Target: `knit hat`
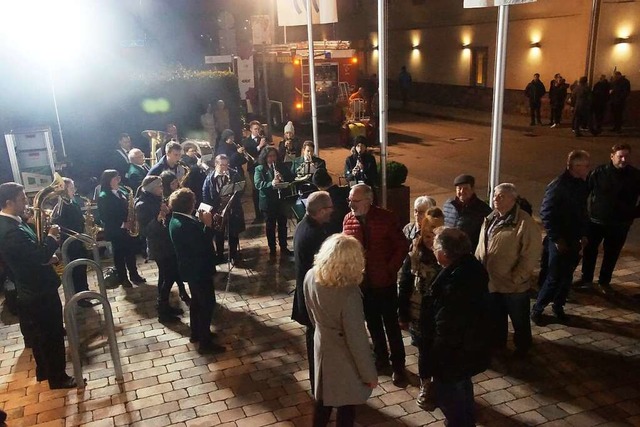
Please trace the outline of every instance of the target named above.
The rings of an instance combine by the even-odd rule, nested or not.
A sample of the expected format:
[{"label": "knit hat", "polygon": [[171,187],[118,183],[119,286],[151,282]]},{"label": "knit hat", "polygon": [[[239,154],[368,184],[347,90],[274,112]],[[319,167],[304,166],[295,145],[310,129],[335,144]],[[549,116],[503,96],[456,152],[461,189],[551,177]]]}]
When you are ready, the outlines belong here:
[{"label": "knit hat", "polygon": [[316,187],[321,188],[326,188],[332,185],[332,179],[325,168],[319,168],[314,173],[312,178],[312,182]]},{"label": "knit hat", "polygon": [[235,136],[235,133],[230,129],[226,129],[222,131],[221,135],[220,140],[222,143],[226,143],[227,139],[228,139],[233,136]]},{"label": "knit hat", "polygon": [[288,132],[294,133],[295,131],[295,129],[293,123],[290,121],[288,121],[284,128],[284,131],[285,133]]},{"label": "knit hat", "polygon": [[472,188],[475,184],[475,178],[472,176],[467,174],[464,174],[457,176],[454,181],[454,186],[461,186],[459,185],[469,184]]}]

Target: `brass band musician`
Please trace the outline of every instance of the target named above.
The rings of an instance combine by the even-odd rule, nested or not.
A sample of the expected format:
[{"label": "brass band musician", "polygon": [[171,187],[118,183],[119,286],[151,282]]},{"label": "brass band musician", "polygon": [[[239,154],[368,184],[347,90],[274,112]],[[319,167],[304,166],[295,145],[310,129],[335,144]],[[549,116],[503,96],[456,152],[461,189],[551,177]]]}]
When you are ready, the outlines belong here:
[{"label": "brass band musician", "polygon": [[182,291],[185,285],[180,280],[176,255],[170,239],[168,225],[171,213],[163,197],[163,189],[162,180],[159,176],[150,175],[144,179],[139,189],[136,200],[135,207],[138,221],[140,225],[140,234],[146,238],[149,258],[155,261],[158,268],[158,291],[157,306],[158,318],[160,322],[176,322],[180,320],[175,316],[183,314],[183,310],[170,305],[169,299],[172,287],[174,282],[182,283]]},{"label": "brass band musician", "polygon": [[[112,169],[107,169],[102,174],[100,181],[101,190],[99,194],[97,205],[100,219],[103,223],[106,240],[110,241],[112,246],[114,263],[120,283],[123,287],[128,288],[132,287],[132,283],[141,284],[147,281],[137,271],[135,251],[137,247],[135,239],[129,233],[135,226],[132,220],[128,202],[133,196],[120,187],[121,177],[117,171]],[[128,270],[129,280],[127,277]]]},{"label": "brass band musician", "polygon": [[278,243],[280,247],[281,254],[286,255],[291,255],[292,253],[287,247],[287,209],[288,205],[281,198],[277,187],[291,180],[290,171],[282,163],[278,162],[278,155],[277,150],[273,147],[267,147],[261,152],[259,160],[259,164],[256,168],[254,178],[256,188],[259,193],[259,208],[265,219],[265,226],[270,255],[274,256],[276,252],[276,222],[278,231]]},{"label": "brass band musician", "polygon": [[302,155],[294,160],[291,166],[291,172],[295,175],[297,180],[303,179],[310,180],[312,175],[319,169],[326,169],[326,162],[322,159],[314,155],[314,145],[313,141],[308,140],[303,143]]},{"label": "brass band musician", "polygon": [[166,138],[161,142],[156,150],[156,157],[157,161],[166,155],[167,149],[168,148],[166,144],[169,142],[180,142],[180,138],[178,137],[178,133],[177,126],[173,122],[166,124]]},{"label": "brass band musician", "polygon": [[[268,145],[267,139],[263,132],[261,122],[254,120],[249,125],[250,135],[242,141],[242,145],[247,153],[256,160],[248,162],[247,167],[247,173],[250,180],[254,179],[258,159],[262,152]],[[255,214],[255,221],[261,221],[263,218],[259,202],[258,191],[255,181],[252,182],[255,191],[252,192],[252,197]]]},{"label": "brass band musician", "polygon": [[172,171],[180,180],[186,173],[186,168],[179,164],[182,154],[182,147],[179,142],[171,141],[166,144],[166,155],[162,156],[158,162],[152,166],[148,173],[150,175],[160,176],[163,171],[168,170]]},{"label": "brass band musician", "polygon": [[[58,225],[63,229],[69,230],[79,233],[84,233],[85,221],[82,210],[75,198],[76,188],[73,180],[65,177],[63,179],[65,186],[65,193],[61,196],[59,202],[53,210],[51,222]],[[74,289],[76,293],[88,290],[87,271],[85,266],[80,266],[73,269],[72,276]],[[76,240],[69,244],[68,248],[69,262],[81,258],[90,258],[87,250],[82,241]],[[93,306],[88,300],[84,299],[78,302],[78,306],[89,307]],[[61,238],[61,244],[68,238],[68,237]]]},{"label": "brass band musician", "polygon": [[349,182],[364,183],[372,187],[377,187],[378,175],[376,160],[374,156],[368,152],[366,141],[366,137],[359,136],[354,139],[354,145],[349,156],[345,159],[345,176]]},{"label": "brass band musician", "polygon": [[201,163],[202,153],[200,147],[196,142],[187,140],[181,144],[182,146],[182,153],[181,162],[188,170],[187,175],[184,176],[180,183],[181,187],[188,188],[192,190],[196,196],[196,205],[198,206],[202,202],[201,195],[201,190],[207,176],[206,165]]},{"label": "brass band musician", "polygon": [[216,149],[215,155],[226,155],[228,160],[228,166],[233,169],[235,169],[238,173],[242,174],[242,166],[253,158],[248,154],[243,146],[235,143],[235,134],[231,129],[226,129],[222,131],[219,143]]},{"label": "brass band musician", "polygon": [[295,137],[295,129],[292,122],[290,121],[284,126],[284,135],[283,140],[279,142],[278,150],[281,160],[286,166],[290,166],[296,158],[301,156],[302,149],[302,145],[299,138]]},{"label": "brass band musician", "polygon": [[129,183],[131,188],[136,189],[140,186],[144,178],[148,173],[150,169],[148,165],[145,162],[144,153],[139,148],[134,148],[129,151],[128,156],[130,163],[128,171],[126,177]]},{"label": "brass band musician", "polygon": [[243,177],[238,171],[230,168],[229,159],[225,154],[220,154],[216,156],[214,169],[210,172],[206,180],[202,189],[202,198],[203,202],[213,207],[214,212],[221,216],[226,206],[227,210],[228,218],[220,218],[221,223],[221,227],[214,227],[214,237],[216,250],[217,262],[224,262],[224,252],[225,228],[228,232],[229,250],[229,255],[236,266],[240,261],[238,252],[239,246],[239,234],[245,230],[244,212],[242,206],[241,193],[236,196],[227,208],[231,195],[225,197],[220,195],[221,190],[225,185],[242,181]]}]

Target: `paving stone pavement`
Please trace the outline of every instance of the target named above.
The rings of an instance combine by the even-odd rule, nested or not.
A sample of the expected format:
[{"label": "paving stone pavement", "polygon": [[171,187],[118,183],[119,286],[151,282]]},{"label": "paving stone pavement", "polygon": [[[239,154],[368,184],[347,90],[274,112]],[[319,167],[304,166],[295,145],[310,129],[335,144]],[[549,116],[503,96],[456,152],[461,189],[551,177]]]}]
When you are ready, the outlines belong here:
[{"label": "paving stone pavement", "polygon": [[[124,392],[118,391],[106,340],[101,308],[79,309],[84,376],[89,380],[82,395],[73,390],[49,390],[46,383],[37,383],[32,352],[23,348],[23,341],[16,320],[4,309],[0,315],[0,405],[9,415],[9,426],[214,426],[311,426],[312,402],[310,396],[303,328],[290,319],[294,275],[292,258],[285,257],[269,258],[261,225],[253,225],[245,232],[241,243],[246,268],[236,268],[228,275],[226,266],[220,266],[216,279],[218,305],[212,322],[227,353],[201,357],[188,339],[187,313],[178,324],[162,324],[157,321],[155,306],[157,269],[153,263],[140,263],[140,271],[147,279],[147,285],[109,291],[125,378]],[[569,326],[558,324],[548,315],[546,327],[533,327],[534,345],[529,360],[515,360],[505,354],[494,359],[491,369],[473,378],[479,426],[543,425],[547,426],[640,425],[640,304],[634,299],[640,272],[640,258],[625,252],[613,280],[614,295],[573,292],[566,311],[572,318]],[[442,412],[424,412],[414,403],[417,392],[417,354],[406,336],[407,364],[413,384],[404,390],[393,386],[389,377],[383,375],[368,404],[358,409],[357,424],[364,426],[420,425],[444,426]],[[173,304],[181,303],[174,287]]]}]

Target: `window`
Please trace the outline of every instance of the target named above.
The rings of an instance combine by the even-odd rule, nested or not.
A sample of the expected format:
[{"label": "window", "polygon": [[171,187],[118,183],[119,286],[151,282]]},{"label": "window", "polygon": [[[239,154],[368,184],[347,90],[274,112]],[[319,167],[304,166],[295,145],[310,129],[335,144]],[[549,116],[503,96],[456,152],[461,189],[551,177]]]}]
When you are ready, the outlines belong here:
[{"label": "window", "polygon": [[471,50],[470,86],[486,87],[487,83],[488,54],[488,47],[472,47]]}]

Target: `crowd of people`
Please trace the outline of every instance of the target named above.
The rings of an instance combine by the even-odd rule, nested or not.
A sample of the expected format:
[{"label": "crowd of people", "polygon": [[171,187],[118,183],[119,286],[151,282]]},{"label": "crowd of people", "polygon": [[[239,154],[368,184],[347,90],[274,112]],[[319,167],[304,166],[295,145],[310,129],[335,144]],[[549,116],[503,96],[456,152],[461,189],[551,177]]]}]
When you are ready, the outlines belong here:
[{"label": "crowd of people", "polygon": [[[217,264],[244,265],[238,245],[246,224],[241,198],[245,191],[252,191],[256,223],[264,221],[269,257],[294,258],[296,283],[293,300],[292,319],[304,326],[312,392],[315,398],[314,427],[327,425],[333,407],[337,408],[337,425],[354,425],[356,406],[365,402],[377,384],[379,374],[389,375],[397,387],[409,386],[402,330],[408,331],[418,351],[419,391],[416,404],[427,411],[439,406],[451,427],[475,425],[472,377],[488,368],[492,355],[506,354],[509,319],[514,328],[514,358],[524,359],[533,345],[531,323],[544,324],[543,312],[549,303],[558,322],[571,321],[563,309],[581,256],[583,260],[581,286],[610,290],[611,277],[631,223],[639,214],[640,172],[629,164],[631,148],[623,144],[612,147],[610,162],[589,171],[590,155],[581,149],[569,152],[566,170],[547,186],[540,212],[546,238],[514,184],[502,183],[494,189],[490,207],[475,194],[475,177],[464,173],[453,180],[455,194],[439,208],[432,196],[420,196],[414,202],[414,221],[402,227],[393,213],[376,205],[377,165],[363,138],[356,138],[343,170],[351,186],[335,186],[322,159],[314,155],[314,142],[296,139],[293,123],[286,124],[284,139],[277,148],[269,143],[259,122],[250,122],[248,136],[238,143],[232,130],[217,132],[218,141],[209,150],[192,141],[179,141],[176,130],[160,149],[157,164],[146,166],[143,152],[132,148],[129,136],[122,133],[115,150],[113,167],[103,171],[95,197],[105,239],[111,244],[118,283],[125,288],[147,282],[137,271],[136,256],[141,251],[158,266],[157,312],[160,322],[177,322],[184,311],[169,303],[172,285],[177,283],[180,297],[189,307],[191,340],[202,355],[225,352],[210,329],[215,302],[214,279]],[[83,233],[86,219],[75,197],[75,182],[65,177],[54,219],[45,236],[37,236],[25,222],[27,199],[22,186],[13,182],[0,185],[0,253],[18,285],[22,332],[35,354],[38,381],[48,380],[51,388],[76,387],[77,380],[65,374],[61,303],[57,291],[60,281],[52,266],[61,239],[59,227]],[[288,246],[288,220],[301,196],[305,200],[293,238],[293,253]],[[534,272],[540,263],[540,290],[532,309],[529,301]],[[601,242],[605,252],[597,286],[593,284],[595,262]],[[73,271],[75,291],[87,290],[86,271]],[[77,242],[69,252],[71,260],[88,256],[85,248]]]},{"label": "crowd of people", "polygon": [[534,74],[533,79],[525,88],[525,95],[528,99],[531,119],[530,125],[542,125],[541,109],[543,95],[548,94],[550,109],[550,118],[549,127],[554,128],[560,125],[565,105],[569,105],[572,113],[571,126],[575,136],[582,136],[583,132],[589,131],[594,135],[600,135],[608,110],[610,114],[613,132],[621,132],[623,124],[626,102],[631,90],[629,80],[618,70],[609,79],[604,73],[592,87],[585,75],[569,85],[560,73],[555,74],[549,85],[548,92],[538,73]]}]

